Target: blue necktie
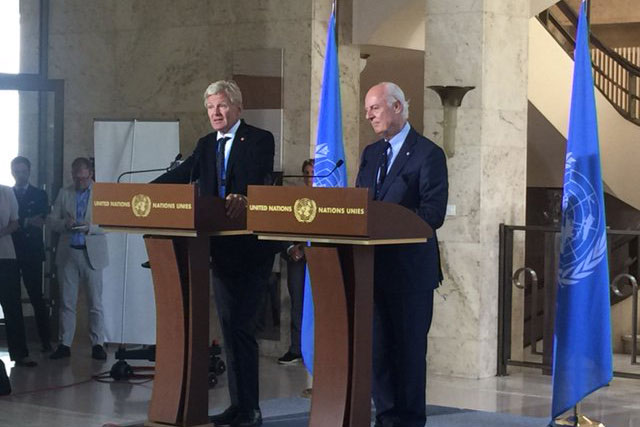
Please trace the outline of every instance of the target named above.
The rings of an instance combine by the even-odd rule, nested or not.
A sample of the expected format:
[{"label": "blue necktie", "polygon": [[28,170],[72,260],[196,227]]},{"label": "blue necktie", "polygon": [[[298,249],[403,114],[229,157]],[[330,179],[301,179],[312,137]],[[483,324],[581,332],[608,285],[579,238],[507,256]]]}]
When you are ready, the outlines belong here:
[{"label": "blue necktie", "polygon": [[375,189],[375,199],[378,200],[380,199],[380,191],[384,183],[387,173],[389,156],[390,156],[392,152],[392,148],[389,142],[387,140],[386,146],[381,156],[378,164],[377,177]]},{"label": "blue necktie", "polygon": [[227,137],[223,137],[217,140],[218,146],[217,154],[216,159],[216,163],[218,174],[218,194],[221,198],[225,198],[226,194],[226,179],[225,150],[226,142],[231,138]]}]

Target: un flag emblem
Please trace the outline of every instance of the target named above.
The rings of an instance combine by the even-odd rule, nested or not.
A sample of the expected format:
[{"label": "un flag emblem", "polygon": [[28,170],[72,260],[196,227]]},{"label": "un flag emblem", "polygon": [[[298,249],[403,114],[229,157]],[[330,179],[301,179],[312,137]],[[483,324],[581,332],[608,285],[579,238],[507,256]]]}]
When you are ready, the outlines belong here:
[{"label": "un flag emblem", "polygon": [[575,158],[569,152],[565,169],[565,181],[562,207],[563,211],[562,224],[559,280],[561,285],[572,285],[591,275],[594,270],[606,255],[606,230],[604,226],[604,219],[598,202],[599,198],[587,177],[575,169]]}]

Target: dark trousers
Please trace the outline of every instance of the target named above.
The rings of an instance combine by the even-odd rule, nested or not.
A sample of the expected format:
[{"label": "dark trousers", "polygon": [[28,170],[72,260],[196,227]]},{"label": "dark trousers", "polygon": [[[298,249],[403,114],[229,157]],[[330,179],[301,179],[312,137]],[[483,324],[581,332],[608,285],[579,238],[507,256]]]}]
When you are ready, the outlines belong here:
[{"label": "dark trousers", "polygon": [[289,350],[292,354],[301,355],[301,335],[302,313],[305,273],[306,263],[304,260],[296,261],[289,259],[287,262],[287,284],[291,302],[291,309],[290,336],[291,342]]},{"label": "dark trousers", "polygon": [[404,293],[383,292],[375,289],[374,293],[373,378],[372,389],[376,412],[376,419],[385,427],[424,427],[426,422],[425,403],[427,335],[432,320],[433,298],[433,291]]},{"label": "dark trousers", "polygon": [[14,259],[0,259],[0,304],[4,313],[7,342],[11,360],[17,360],[28,356],[25,333],[23,315],[21,301],[21,291],[17,261]]},{"label": "dark trousers", "polygon": [[50,345],[50,337],[49,314],[42,293],[42,261],[35,258],[22,258],[18,260],[18,266],[24,285],[26,289],[32,306],[33,306],[35,319],[40,340],[43,345]]},{"label": "dark trousers", "polygon": [[267,293],[269,277],[271,273],[274,256],[270,256],[266,259],[252,260],[250,267],[243,271],[235,270],[231,272],[213,270],[213,285],[216,303],[223,336],[227,365],[227,374],[231,404],[237,407],[242,411],[250,411],[259,408],[259,352],[256,334],[258,323],[258,315]]}]

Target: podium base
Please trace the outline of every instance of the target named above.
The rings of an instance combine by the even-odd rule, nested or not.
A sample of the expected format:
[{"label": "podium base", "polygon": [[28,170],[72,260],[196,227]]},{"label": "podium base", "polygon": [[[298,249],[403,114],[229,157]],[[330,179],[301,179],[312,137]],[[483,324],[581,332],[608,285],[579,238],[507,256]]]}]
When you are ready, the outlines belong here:
[{"label": "podium base", "polygon": [[563,426],[586,427],[605,427],[605,425],[599,421],[589,418],[583,415],[579,415],[576,420],[576,415],[572,415],[567,417],[561,418],[554,420],[555,426]]}]

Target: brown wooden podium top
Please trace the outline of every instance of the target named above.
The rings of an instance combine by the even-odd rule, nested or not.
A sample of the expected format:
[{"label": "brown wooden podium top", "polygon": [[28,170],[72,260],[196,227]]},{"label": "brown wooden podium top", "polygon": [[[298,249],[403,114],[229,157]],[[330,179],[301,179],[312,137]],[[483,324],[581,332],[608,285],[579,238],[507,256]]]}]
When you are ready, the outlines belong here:
[{"label": "brown wooden podium top", "polygon": [[368,245],[383,244],[416,243],[424,242],[433,235],[431,228],[417,214],[400,205],[372,200],[367,189],[359,188],[326,188],[292,187],[249,186],[248,193],[249,204],[247,215],[247,227],[262,239],[274,240],[309,241],[321,243],[354,244]]},{"label": "brown wooden podium top", "polygon": [[213,235],[249,234],[246,228],[246,216],[231,220],[225,215],[224,200],[213,196],[197,196],[197,189],[195,185],[187,184],[169,184],[95,183],[93,188],[92,220],[109,231],[149,234],[192,236],[203,233]]}]

